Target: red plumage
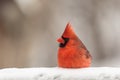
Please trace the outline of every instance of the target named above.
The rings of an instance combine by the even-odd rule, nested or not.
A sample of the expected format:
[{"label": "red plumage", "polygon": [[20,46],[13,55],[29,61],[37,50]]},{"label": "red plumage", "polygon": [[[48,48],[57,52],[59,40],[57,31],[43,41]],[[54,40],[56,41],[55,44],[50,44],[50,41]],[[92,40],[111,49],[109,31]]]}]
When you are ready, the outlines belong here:
[{"label": "red plumage", "polygon": [[70,23],[68,23],[65,29],[65,30],[60,38],[57,40],[60,44],[59,46],[60,46],[58,50],[58,65],[59,67],[70,68],[80,68],[89,67],[91,64],[91,56],[89,52],[86,48],[82,42],[77,36],[74,32],[72,26],[71,27]]}]

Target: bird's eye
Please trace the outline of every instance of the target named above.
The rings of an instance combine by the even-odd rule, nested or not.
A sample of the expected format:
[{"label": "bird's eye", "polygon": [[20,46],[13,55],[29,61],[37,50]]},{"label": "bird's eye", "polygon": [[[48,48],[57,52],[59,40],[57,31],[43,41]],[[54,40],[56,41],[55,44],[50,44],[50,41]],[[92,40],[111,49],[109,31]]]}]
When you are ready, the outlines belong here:
[{"label": "bird's eye", "polygon": [[70,38],[66,38],[62,36],[62,37],[64,41],[68,41],[69,39]]},{"label": "bird's eye", "polygon": [[64,43],[60,43],[59,47],[60,46],[61,47],[65,47],[69,40],[69,38],[66,38],[62,36],[62,38],[64,41]]}]

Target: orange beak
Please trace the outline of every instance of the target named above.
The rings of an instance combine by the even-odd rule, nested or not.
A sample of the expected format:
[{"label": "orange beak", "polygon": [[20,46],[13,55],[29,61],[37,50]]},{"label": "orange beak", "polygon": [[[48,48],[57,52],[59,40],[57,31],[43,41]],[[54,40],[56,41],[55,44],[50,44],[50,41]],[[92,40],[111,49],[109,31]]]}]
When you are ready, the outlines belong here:
[{"label": "orange beak", "polygon": [[60,43],[64,43],[64,40],[62,38],[58,38],[57,41]]}]

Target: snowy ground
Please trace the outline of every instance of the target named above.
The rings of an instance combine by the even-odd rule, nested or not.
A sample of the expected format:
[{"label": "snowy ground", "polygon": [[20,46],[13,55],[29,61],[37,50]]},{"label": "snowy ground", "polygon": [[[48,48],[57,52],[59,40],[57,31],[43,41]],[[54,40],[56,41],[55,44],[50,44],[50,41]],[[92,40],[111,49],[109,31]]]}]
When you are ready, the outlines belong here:
[{"label": "snowy ground", "polygon": [[120,68],[104,67],[93,67],[89,68],[77,69],[70,69],[60,68],[54,67],[52,68],[13,68],[1,69],[0,72],[0,80],[120,80]]}]

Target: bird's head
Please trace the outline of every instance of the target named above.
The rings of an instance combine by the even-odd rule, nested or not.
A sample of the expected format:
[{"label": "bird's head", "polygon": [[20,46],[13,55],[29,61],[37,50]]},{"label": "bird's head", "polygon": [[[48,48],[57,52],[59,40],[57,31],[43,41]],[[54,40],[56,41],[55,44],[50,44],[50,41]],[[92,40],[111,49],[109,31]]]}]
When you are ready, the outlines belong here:
[{"label": "bird's head", "polygon": [[66,46],[66,43],[67,45],[69,41],[73,39],[77,38],[76,34],[75,34],[73,29],[70,23],[69,22],[66,26],[66,27],[61,37],[56,40],[60,43],[59,46],[59,47],[63,47],[62,48]]}]

